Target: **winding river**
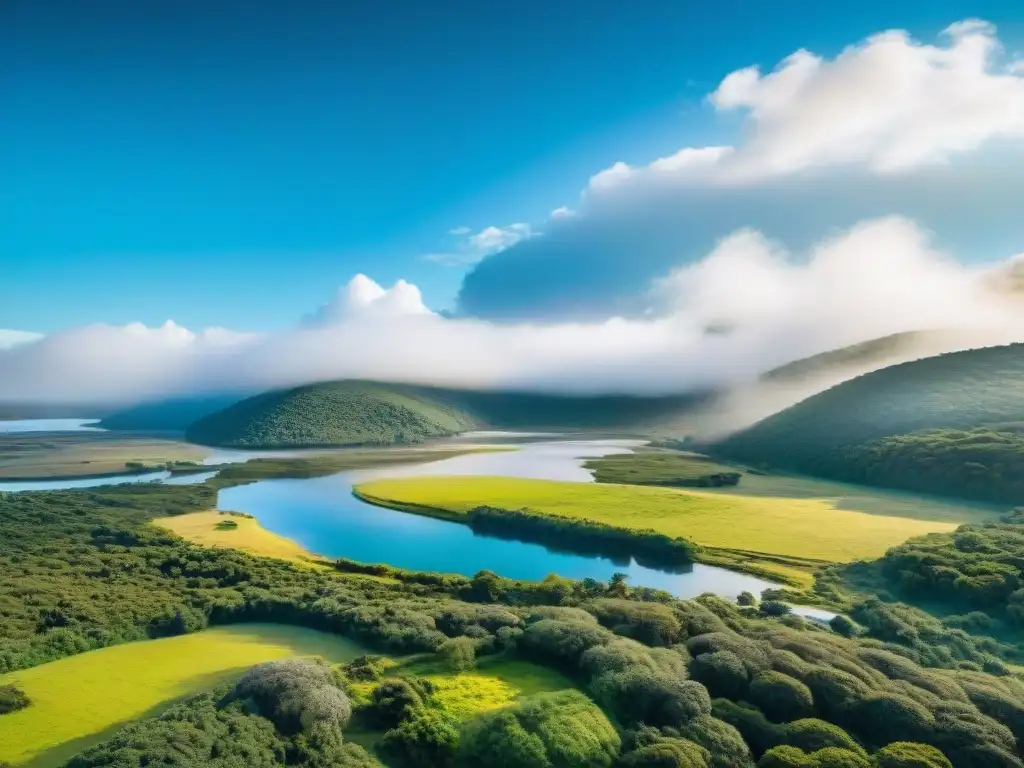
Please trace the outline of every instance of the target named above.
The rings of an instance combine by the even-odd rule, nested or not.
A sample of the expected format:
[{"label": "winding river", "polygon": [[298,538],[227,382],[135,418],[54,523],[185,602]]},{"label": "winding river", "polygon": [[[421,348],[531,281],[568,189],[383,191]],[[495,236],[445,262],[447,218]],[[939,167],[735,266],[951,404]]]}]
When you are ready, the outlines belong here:
[{"label": "winding river", "polygon": [[[630,450],[641,442],[621,440],[569,440],[542,433],[487,433],[470,434],[447,442],[453,445],[504,445],[517,450],[472,453],[432,462],[349,471],[313,479],[271,479],[220,491],[218,508],[252,514],[265,529],[293,540],[309,550],[329,557],[387,564],[406,569],[473,575],[484,568],[514,579],[539,580],[552,573],[576,579],[591,578],[606,581],[616,572],[627,573],[631,585],[654,587],[684,598],[710,592],[734,599],[743,590],[756,594],[777,584],[745,574],[701,564],[675,570],[648,567],[629,559],[560,550],[538,544],[483,535],[462,524],[370,505],[352,495],[353,484],[382,477],[437,475],[491,475],[593,483],[592,474],[582,466],[586,459]],[[0,491],[52,490],[134,482],[200,483],[212,476],[214,472],[172,476],[167,471],[109,477],[0,483]],[[232,451],[215,453],[205,461],[212,464],[242,461],[261,455],[294,455],[298,452],[253,453]]]}]

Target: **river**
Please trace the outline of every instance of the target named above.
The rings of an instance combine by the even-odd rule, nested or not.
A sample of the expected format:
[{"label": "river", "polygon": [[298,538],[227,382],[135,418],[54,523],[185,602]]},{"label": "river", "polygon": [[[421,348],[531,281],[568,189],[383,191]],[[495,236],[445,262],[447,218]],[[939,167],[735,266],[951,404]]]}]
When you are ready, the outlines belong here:
[{"label": "river", "polygon": [[[591,578],[606,581],[616,572],[626,573],[632,585],[663,589],[686,599],[709,591],[732,599],[744,590],[755,594],[779,585],[742,573],[700,564],[676,570],[648,567],[635,561],[554,549],[537,544],[482,535],[461,524],[370,505],[352,495],[353,484],[382,477],[437,475],[491,475],[593,483],[592,474],[582,466],[586,459],[630,450],[642,442],[623,440],[566,440],[547,433],[485,433],[473,433],[445,442],[455,445],[515,447],[515,450],[470,453],[438,461],[349,471],[319,478],[265,480],[220,491],[218,508],[251,514],[268,530],[286,537],[321,555],[370,563],[383,563],[407,569],[471,575],[486,569],[514,579],[539,580],[552,573],[575,579]],[[213,472],[171,476],[167,471],[108,477],[0,483],[0,491],[55,490],[134,482],[200,483],[212,476]],[[264,455],[284,456],[302,453],[297,451],[253,452],[217,451],[205,463],[218,464],[246,460]]]}]

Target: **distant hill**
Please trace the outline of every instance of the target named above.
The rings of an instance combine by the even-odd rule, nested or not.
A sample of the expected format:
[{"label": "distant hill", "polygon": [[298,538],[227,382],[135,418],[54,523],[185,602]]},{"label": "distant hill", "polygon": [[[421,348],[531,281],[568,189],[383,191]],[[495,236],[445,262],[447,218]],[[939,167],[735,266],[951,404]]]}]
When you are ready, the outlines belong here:
[{"label": "distant hill", "polygon": [[986,344],[992,342],[992,334],[970,331],[926,330],[893,334],[821,353],[785,364],[762,374],[761,380],[767,382],[799,381],[824,375],[841,374],[851,371],[850,376],[857,375],[884,366]]},{"label": "distant hill", "polygon": [[339,381],[259,394],[199,419],[185,432],[188,439],[205,444],[250,448],[410,443],[476,429],[545,430],[578,429],[608,429],[641,433],[685,416],[701,401],[701,395],[679,395],[662,397],[596,396],[579,397],[510,392],[462,390],[360,381]]},{"label": "distant hill", "polygon": [[851,379],[771,416],[717,444],[716,452],[750,463],[762,464],[839,479],[1000,501],[1024,499],[1018,490],[1004,492],[998,488],[1009,478],[1008,462],[1024,462],[1024,442],[1017,437],[1024,418],[1024,343],[945,354],[888,367]]},{"label": "distant hill", "polygon": [[223,409],[239,401],[243,396],[235,394],[171,399],[137,405],[131,408],[108,415],[102,418],[98,426],[109,430],[128,431],[183,431],[193,423],[203,417]]},{"label": "distant hill", "polygon": [[414,443],[430,438],[450,435],[473,428],[476,422],[472,415],[415,388],[356,381],[341,381],[304,386],[284,391],[274,391],[251,397],[200,419],[190,426],[186,433],[187,439],[203,444],[244,448],[259,448]]}]

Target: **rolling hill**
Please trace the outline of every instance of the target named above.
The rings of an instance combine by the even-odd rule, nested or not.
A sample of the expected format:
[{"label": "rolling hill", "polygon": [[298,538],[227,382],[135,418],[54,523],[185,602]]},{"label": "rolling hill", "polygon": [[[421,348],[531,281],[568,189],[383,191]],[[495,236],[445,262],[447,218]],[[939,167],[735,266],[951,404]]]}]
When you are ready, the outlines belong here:
[{"label": "rolling hill", "polygon": [[476,421],[472,415],[416,388],[357,381],[343,381],[309,385],[283,391],[273,391],[249,398],[200,419],[187,428],[186,435],[190,441],[211,445],[244,448],[315,447],[324,446],[414,443],[430,438],[451,435],[474,428]]},{"label": "rolling hill", "polygon": [[750,463],[768,465],[837,479],[1004,502],[1024,503],[1024,441],[1019,437],[1024,419],[1024,343],[939,355],[878,370],[845,382],[813,396],[717,443],[716,452]]},{"label": "rolling hill", "polygon": [[242,394],[199,397],[176,398],[141,404],[103,417],[97,425],[107,430],[126,431],[183,431],[198,419],[228,407],[242,399]]}]

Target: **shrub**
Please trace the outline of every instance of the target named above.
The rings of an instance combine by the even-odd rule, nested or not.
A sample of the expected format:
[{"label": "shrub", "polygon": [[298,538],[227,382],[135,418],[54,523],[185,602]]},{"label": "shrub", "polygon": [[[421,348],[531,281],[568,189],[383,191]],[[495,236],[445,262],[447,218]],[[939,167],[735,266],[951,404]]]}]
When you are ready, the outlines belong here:
[{"label": "shrub", "polygon": [[655,740],[637,747],[634,751],[628,753],[617,763],[622,768],[708,768],[710,757],[708,751],[690,740],[670,737],[660,737]]},{"label": "shrub", "polygon": [[708,751],[710,757],[709,768],[747,768],[754,764],[749,748],[736,728],[712,716],[704,715],[692,720],[685,726],[679,730],[679,735],[696,743]]},{"label": "shrub", "polygon": [[748,672],[741,660],[733,651],[724,650],[711,653],[702,653],[691,661],[689,668],[691,676],[706,686],[712,695],[735,699],[744,698],[748,684]]},{"label": "shrub", "polygon": [[814,752],[829,747],[837,747],[863,753],[862,749],[848,733],[835,724],[814,718],[806,718],[785,725],[785,740],[787,744],[798,747],[807,752]]},{"label": "shrub", "polygon": [[853,751],[836,747],[829,747],[814,752],[809,756],[812,764],[818,768],[871,768],[871,763],[862,751]]},{"label": "shrub", "polygon": [[934,747],[929,745],[909,742],[893,742],[878,750],[873,757],[878,768],[954,768],[947,757]]},{"label": "shrub", "polygon": [[5,685],[0,687],[0,715],[5,714],[19,710],[29,706],[31,702],[28,696],[23,691],[13,686]]},{"label": "shrub", "polygon": [[867,684],[854,676],[840,670],[823,667],[815,667],[804,678],[804,682],[811,691],[818,711],[829,720],[843,722],[849,719],[856,704],[868,696],[871,691]]},{"label": "shrub", "polygon": [[682,639],[682,625],[669,607],[658,603],[648,603],[618,599],[603,599],[594,601],[591,605],[591,609],[601,624],[611,629],[617,634],[633,638],[649,646],[668,646]]},{"label": "shrub", "polygon": [[614,635],[599,626],[576,622],[568,622],[551,619],[545,619],[527,626],[518,646],[524,653],[540,661],[575,671],[578,667],[582,654],[590,648],[607,643]]},{"label": "shrub", "polygon": [[394,728],[388,731],[381,740],[378,747],[382,755],[388,758],[390,762],[412,768],[442,768],[452,764],[459,742],[459,733],[456,722],[444,712],[434,709],[418,709]]},{"label": "shrub", "polygon": [[809,688],[800,681],[788,675],[773,671],[766,671],[756,675],[749,688],[748,700],[757,707],[773,722],[786,722],[812,716],[813,712],[813,697]]},{"label": "shrub", "polygon": [[346,679],[357,682],[366,682],[378,680],[382,678],[388,666],[388,658],[374,655],[363,655],[354,659],[343,666],[342,670]]},{"label": "shrub", "polygon": [[808,755],[798,748],[787,745],[781,745],[768,750],[760,759],[757,764],[757,768],[813,768],[813,764]]},{"label": "shrub", "polygon": [[584,653],[580,660],[580,666],[583,671],[592,676],[598,676],[610,672],[618,672],[637,665],[652,672],[664,673],[682,679],[687,676],[687,668],[684,654],[686,648],[651,648],[632,640],[624,638],[615,638],[605,645],[595,646]]},{"label": "shrub", "polygon": [[756,757],[761,755],[771,748],[785,743],[785,730],[783,726],[770,722],[761,711],[745,702],[733,702],[726,699],[715,699],[712,705],[713,716],[731,725],[738,730]]},{"label": "shrub", "polygon": [[444,642],[439,651],[439,655],[449,669],[456,672],[468,671],[474,668],[476,651],[474,642],[468,637],[463,636],[450,639]]},{"label": "shrub", "polygon": [[930,712],[921,705],[906,697],[891,693],[881,693],[866,698],[856,706],[855,718],[858,732],[863,734],[866,742],[875,746],[881,746],[896,740],[931,741],[933,737],[934,722]]},{"label": "shrub", "polygon": [[254,667],[242,677],[228,696],[227,700],[251,701],[262,715],[274,722],[275,726],[283,733],[307,732],[319,725],[341,731],[351,718],[352,708],[347,696],[336,685],[330,669],[324,663],[297,659],[272,662]]},{"label": "shrub", "polygon": [[370,704],[367,713],[377,726],[381,728],[392,728],[408,717],[416,710],[422,707],[424,702],[422,694],[406,679],[396,678],[384,681],[372,691]]},{"label": "shrub", "polygon": [[829,621],[829,625],[832,630],[838,634],[845,637],[854,637],[857,633],[857,625],[849,618],[841,614],[837,614]]},{"label": "shrub", "polygon": [[620,739],[615,729],[604,714],[585,696],[577,691],[568,690],[541,694],[523,699],[511,707],[484,715],[469,723],[464,730],[457,758],[461,765],[477,768],[573,768],[577,766],[610,767],[619,753]]},{"label": "shrub", "polygon": [[625,723],[641,723],[658,727],[666,726],[679,727],[699,716],[709,714],[711,710],[711,700],[706,688],[698,683],[660,673],[653,673],[638,666],[632,666],[620,671],[607,673],[595,678],[589,686],[596,699],[616,717]]},{"label": "shrub", "polygon": [[771,664],[768,647],[762,643],[742,636],[734,632],[714,632],[693,637],[687,641],[687,648],[694,657],[704,653],[713,653],[717,651],[730,651],[741,661],[749,676],[770,668]]},{"label": "shrub", "polygon": [[790,606],[780,601],[774,600],[763,600],[759,606],[759,610],[762,615],[776,617],[785,616],[791,612]]}]

